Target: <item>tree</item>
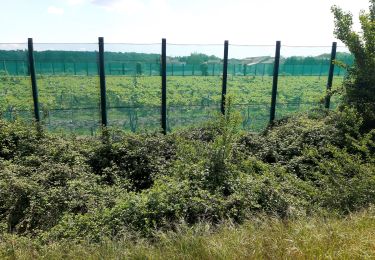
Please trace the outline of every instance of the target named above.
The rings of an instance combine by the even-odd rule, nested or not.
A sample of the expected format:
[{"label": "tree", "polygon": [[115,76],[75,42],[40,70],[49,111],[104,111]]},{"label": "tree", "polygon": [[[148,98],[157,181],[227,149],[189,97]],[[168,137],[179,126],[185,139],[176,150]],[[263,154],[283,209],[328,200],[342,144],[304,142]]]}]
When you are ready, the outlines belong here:
[{"label": "tree", "polygon": [[375,128],[375,0],[369,0],[370,4],[369,12],[361,11],[359,18],[362,29],[360,33],[353,31],[353,20],[351,12],[345,12],[340,8],[334,5],[331,9],[335,20],[335,27],[334,32],[335,36],[343,42],[354,56],[354,64],[348,68],[348,74],[344,82],[344,104],[355,107],[363,118],[363,130],[367,131]]}]

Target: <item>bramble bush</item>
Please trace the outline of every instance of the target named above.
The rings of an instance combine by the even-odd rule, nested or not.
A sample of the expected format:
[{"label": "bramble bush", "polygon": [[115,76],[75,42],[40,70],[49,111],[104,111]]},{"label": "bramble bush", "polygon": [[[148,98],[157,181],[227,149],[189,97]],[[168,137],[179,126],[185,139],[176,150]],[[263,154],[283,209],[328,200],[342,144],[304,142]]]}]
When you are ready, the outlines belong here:
[{"label": "bramble bush", "polygon": [[174,229],[181,222],[191,225],[201,222],[219,223],[227,218],[239,224],[253,214],[267,214],[284,218],[312,214],[323,211],[333,211],[343,214],[364,208],[375,202],[374,187],[374,174],[375,130],[364,134],[360,131],[362,122],[360,114],[352,107],[338,111],[329,112],[322,110],[281,120],[260,134],[243,133],[238,129],[239,120],[235,113],[229,113],[201,126],[200,130],[186,130],[165,136],[157,134],[128,134],[104,132],[102,140],[91,137],[61,137],[40,132],[17,121],[12,123],[0,121],[0,177],[0,227],[5,232],[37,236],[46,241],[61,239],[86,239],[98,241],[105,237],[121,237],[130,232],[148,237],[160,230]]}]

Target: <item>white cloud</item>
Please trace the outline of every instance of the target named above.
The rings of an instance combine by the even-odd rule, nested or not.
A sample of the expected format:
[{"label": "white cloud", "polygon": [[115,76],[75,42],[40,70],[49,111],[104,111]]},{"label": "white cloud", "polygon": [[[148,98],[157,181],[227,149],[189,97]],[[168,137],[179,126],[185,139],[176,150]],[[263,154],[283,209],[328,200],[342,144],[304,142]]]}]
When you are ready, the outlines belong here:
[{"label": "white cloud", "polygon": [[87,0],[66,0],[67,4],[71,6],[75,6],[84,4],[86,1]]},{"label": "white cloud", "polygon": [[136,0],[92,0],[91,3],[104,7],[107,11],[111,11],[130,14],[131,13],[139,13],[144,11],[146,7],[146,6],[142,1]]},{"label": "white cloud", "polygon": [[48,13],[50,14],[59,15],[63,15],[64,13],[64,9],[62,8],[57,7],[53,6],[49,6],[47,10]]}]

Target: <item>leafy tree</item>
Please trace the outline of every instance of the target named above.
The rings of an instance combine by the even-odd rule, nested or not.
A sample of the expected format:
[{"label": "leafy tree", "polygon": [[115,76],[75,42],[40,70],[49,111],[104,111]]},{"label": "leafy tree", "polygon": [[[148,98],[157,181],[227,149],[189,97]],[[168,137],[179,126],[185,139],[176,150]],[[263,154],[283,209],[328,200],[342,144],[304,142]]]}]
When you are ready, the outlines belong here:
[{"label": "leafy tree", "polygon": [[355,60],[353,66],[348,68],[348,75],[345,80],[344,85],[344,102],[348,105],[355,107],[364,119],[362,130],[366,131],[375,128],[375,0],[370,0],[370,5],[369,12],[361,11],[359,18],[362,30],[360,33],[353,31],[352,27],[353,23],[352,14],[349,12],[345,12],[340,8],[336,6],[332,6],[332,13],[334,14],[335,22],[335,28],[334,33],[349,49],[354,56]]}]

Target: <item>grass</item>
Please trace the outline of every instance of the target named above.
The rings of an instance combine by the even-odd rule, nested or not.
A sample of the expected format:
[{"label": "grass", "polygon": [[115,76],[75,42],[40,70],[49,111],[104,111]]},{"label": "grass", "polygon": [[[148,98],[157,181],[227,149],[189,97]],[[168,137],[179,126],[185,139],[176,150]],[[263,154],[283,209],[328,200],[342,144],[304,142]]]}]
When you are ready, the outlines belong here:
[{"label": "grass", "polygon": [[204,224],[188,227],[184,225],[178,226],[177,231],[164,233],[160,232],[155,235],[156,239],[152,241],[142,239],[124,238],[118,241],[108,241],[98,244],[82,241],[78,243],[60,241],[42,245],[33,239],[8,235],[0,239],[0,258],[5,259],[375,259],[375,209],[370,209],[341,218],[333,217],[303,217],[292,220],[284,220],[274,217],[254,217],[239,226],[228,223],[224,223],[215,227]]}]

